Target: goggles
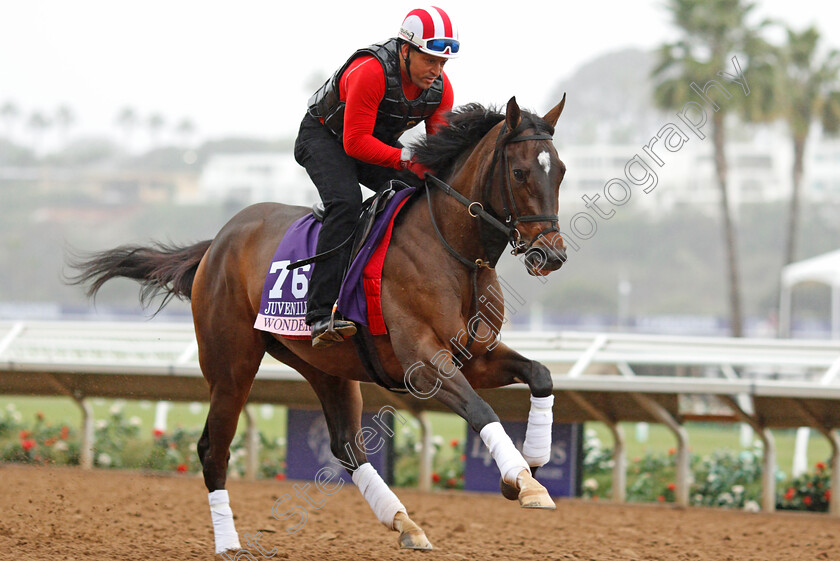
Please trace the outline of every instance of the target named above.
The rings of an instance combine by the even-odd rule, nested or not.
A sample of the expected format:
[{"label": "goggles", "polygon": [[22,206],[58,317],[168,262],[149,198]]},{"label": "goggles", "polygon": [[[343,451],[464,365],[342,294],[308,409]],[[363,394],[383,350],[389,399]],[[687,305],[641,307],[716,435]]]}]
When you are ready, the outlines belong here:
[{"label": "goggles", "polygon": [[453,55],[458,53],[460,48],[460,43],[457,39],[449,38],[434,38],[426,40],[419,37],[414,33],[404,28],[400,28],[400,36],[415,46],[433,53],[448,54]]},{"label": "goggles", "polygon": [[418,39],[418,42],[424,43],[423,45],[427,50],[435,52],[444,53],[448,52],[452,54],[456,54],[459,52],[460,44],[458,40],[447,38],[435,38],[427,40]]}]

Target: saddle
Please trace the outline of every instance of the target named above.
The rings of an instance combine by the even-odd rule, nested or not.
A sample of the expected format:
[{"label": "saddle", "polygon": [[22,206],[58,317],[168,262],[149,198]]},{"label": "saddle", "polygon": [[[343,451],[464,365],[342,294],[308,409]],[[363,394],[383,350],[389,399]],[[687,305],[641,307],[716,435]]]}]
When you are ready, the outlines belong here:
[{"label": "saddle", "polygon": [[[353,231],[343,242],[334,248],[303,260],[295,261],[286,267],[290,270],[295,269],[305,265],[324,260],[332,256],[349,243],[354,244],[351,252],[349,261],[345,265],[345,276],[349,266],[353,261],[367,240],[376,219],[383,211],[396,192],[410,186],[398,180],[391,180],[387,187],[363,202],[361,211]],[[325,216],[325,208],[321,201],[312,206],[312,215],[319,222],[323,223]]]},{"label": "saddle", "polygon": [[[349,260],[345,267],[344,274],[346,276],[350,266],[367,240],[377,217],[381,214],[396,192],[410,186],[398,180],[391,180],[386,188],[364,202],[362,210],[353,233],[338,248],[342,247],[352,239],[353,247]],[[357,327],[357,332],[352,338],[357,354],[363,366],[373,381],[378,385],[394,393],[404,393],[408,391],[404,384],[391,382],[381,363],[374,341],[373,336],[367,326],[360,323]],[[324,208],[322,203],[317,203],[312,210],[313,215],[318,222],[323,222],[324,216]],[[308,262],[314,262],[328,257],[339,248],[312,257]],[[298,263],[293,263],[288,267],[291,268]]]}]

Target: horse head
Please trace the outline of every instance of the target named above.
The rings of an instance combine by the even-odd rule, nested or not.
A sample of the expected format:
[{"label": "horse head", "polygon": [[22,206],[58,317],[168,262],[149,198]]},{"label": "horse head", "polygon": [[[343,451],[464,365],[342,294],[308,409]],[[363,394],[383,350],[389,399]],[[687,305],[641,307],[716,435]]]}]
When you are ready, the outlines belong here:
[{"label": "horse head", "polygon": [[560,268],[566,260],[565,244],[558,228],[559,187],[567,170],[558,155],[552,139],[554,127],[565,105],[565,93],[563,99],[542,118],[521,110],[513,96],[508,102],[504,121],[499,124],[489,181],[485,185],[484,198],[511,229],[513,251],[514,255],[521,255],[530,275],[542,276]]}]

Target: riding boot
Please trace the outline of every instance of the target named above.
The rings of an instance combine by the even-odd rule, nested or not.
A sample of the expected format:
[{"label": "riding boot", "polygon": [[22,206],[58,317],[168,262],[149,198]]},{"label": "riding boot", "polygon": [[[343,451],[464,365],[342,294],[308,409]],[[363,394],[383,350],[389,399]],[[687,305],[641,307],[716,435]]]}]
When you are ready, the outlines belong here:
[{"label": "riding boot", "polygon": [[335,318],[334,314],[315,321],[311,324],[312,336],[312,346],[316,348],[324,348],[332,345],[337,342],[342,342],[344,338],[354,336],[357,330],[355,324],[351,321]]}]

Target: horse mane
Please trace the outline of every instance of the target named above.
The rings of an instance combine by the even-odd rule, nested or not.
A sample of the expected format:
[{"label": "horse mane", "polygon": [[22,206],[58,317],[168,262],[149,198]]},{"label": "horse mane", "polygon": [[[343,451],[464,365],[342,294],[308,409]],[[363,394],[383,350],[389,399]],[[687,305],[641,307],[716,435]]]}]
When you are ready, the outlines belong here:
[{"label": "horse mane", "polygon": [[[494,126],[505,119],[505,114],[495,106],[485,107],[478,103],[470,103],[454,109],[446,115],[447,124],[439,128],[435,134],[423,136],[411,145],[415,160],[433,170],[438,177],[449,177],[458,158],[468,150],[476,145]],[[540,132],[546,132],[553,135],[554,129],[541,118],[534,114],[523,110],[521,114],[522,121],[515,134],[526,128],[533,128]]]}]

